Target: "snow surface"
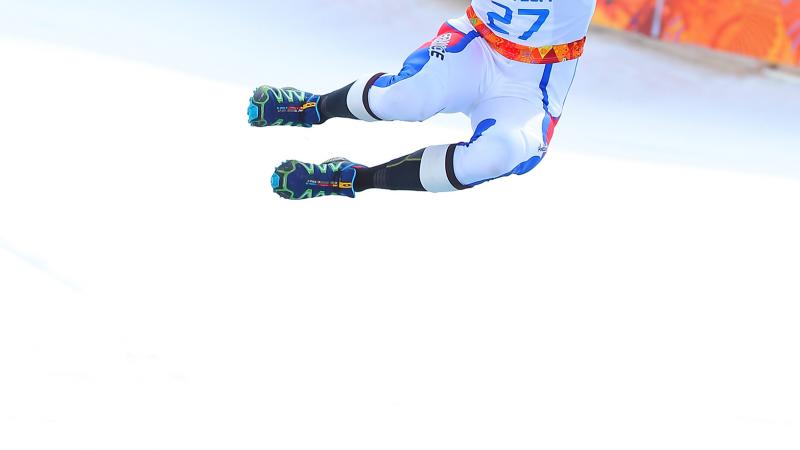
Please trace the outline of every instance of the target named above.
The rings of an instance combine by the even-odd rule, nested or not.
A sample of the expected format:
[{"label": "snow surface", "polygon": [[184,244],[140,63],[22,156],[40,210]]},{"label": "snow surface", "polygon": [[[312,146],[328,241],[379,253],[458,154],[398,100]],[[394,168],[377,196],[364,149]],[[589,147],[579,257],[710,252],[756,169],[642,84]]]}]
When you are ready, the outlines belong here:
[{"label": "snow surface", "polygon": [[[426,146],[463,140],[471,134],[463,117],[445,117],[423,124],[333,122],[313,130],[249,128],[244,115],[251,87],[266,82],[326,91],[369,71],[396,70],[405,53],[430,37],[443,17],[456,15],[457,6],[404,12],[412,2],[326,2],[295,15],[293,3],[233,1],[222,10],[212,2],[146,1],[123,6],[83,0],[66,7],[54,1],[25,2],[0,20],[0,449],[531,449],[796,449],[800,444],[800,256],[800,132],[798,126],[800,83],[702,68],[598,34],[591,41],[547,160],[533,172],[456,194],[367,192],[355,199],[282,202],[267,189],[272,167],[286,157],[319,161],[340,154],[370,165]],[[298,50],[284,55],[287,42]]]}]

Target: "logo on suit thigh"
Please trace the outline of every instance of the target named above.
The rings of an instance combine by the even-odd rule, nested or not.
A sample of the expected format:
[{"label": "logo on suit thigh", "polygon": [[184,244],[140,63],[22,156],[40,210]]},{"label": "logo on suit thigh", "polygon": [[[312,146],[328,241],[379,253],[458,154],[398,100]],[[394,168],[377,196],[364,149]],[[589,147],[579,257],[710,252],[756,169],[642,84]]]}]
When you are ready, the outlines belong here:
[{"label": "logo on suit thigh", "polygon": [[443,61],[445,57],[448,47],[453,38],[453,33],[446,33],[437,37],[431,44],[429,48],[430,56],[438,58]]}]

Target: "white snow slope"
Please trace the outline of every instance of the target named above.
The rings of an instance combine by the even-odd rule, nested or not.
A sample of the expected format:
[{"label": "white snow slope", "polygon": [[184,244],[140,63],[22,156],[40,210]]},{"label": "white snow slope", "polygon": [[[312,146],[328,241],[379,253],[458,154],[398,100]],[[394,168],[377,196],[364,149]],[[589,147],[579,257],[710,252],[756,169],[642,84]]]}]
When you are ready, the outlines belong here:
[{"label": "white snow slope", "polygon": [[456,194],[366,192],[356,200],[281,201],[267,187],[272,167],[286,157],[319,161],[340,154],[373,165],[428,145],[464,140],[471,134],[463,117],[442,118],[423,124],[332,122],[316,129],[250,129],[244,119],[250,88],[264,81],[326,91],[368,71],[397,70],[404,54],[428,39],[453,8],[412,9],[417,2],[325,2],[296,14],[292,3],[235,1],[228,4],[147,1],[123,5],[84,1],[61,7],[56,1],[27,2],[0,18],[0,446],[4,449],[532,449],[797,449],[800,445],[800,261],[800,132],[798,128],[800,85],[794,82],[704,69],[599,34],[592,39],[548,158],[531,174],[490,183]]}]

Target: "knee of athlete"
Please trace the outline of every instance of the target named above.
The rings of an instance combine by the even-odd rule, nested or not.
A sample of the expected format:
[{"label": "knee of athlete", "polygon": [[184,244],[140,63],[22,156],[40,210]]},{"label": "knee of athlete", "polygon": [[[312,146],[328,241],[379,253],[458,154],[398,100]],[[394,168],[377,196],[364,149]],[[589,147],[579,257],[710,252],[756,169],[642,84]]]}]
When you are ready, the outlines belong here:
[{"label": "knee of athlete", "polygon": [[509,173],[516,167],[527,159],[527,146],[522,133],[517,130],[510,131],[482,137],[483,142],[479,142],[484,148],[486,156],[482,169],[484,179],[491,179],[499,177]]}]

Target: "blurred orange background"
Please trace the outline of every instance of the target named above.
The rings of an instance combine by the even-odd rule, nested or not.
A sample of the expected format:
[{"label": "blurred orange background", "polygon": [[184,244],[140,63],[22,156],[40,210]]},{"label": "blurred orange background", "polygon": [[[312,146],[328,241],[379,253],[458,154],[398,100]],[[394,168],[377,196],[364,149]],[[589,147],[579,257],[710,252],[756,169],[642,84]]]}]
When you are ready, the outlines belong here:
[{"label": "blurred orange background", "polygon": [[[666,41],[696,44],[723,51],[755,57],[771,63],[800,66],[800,0],[666,0],[663,11],[660,38]],[[594,19],[596,24],[633,31],[651,35],[656,0],[598,0],[597,12]]]}]

